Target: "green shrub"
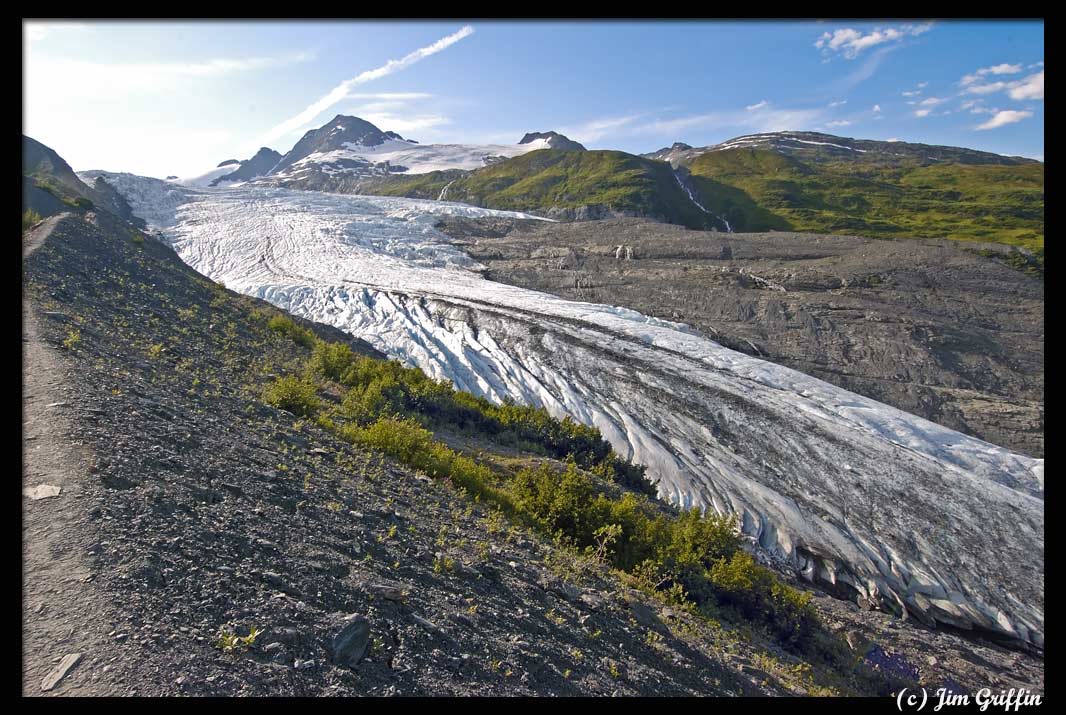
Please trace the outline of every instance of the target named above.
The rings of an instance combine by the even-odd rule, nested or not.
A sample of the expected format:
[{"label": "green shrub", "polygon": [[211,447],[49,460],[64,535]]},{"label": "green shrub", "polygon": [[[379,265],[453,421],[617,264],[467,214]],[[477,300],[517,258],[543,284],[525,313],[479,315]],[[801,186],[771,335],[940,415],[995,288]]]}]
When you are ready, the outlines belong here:
[{"label": "green shrub", "polygon": [[817,617],[810,603],[810,594],[804,594],[784,584],[769,570],[755,563],[751,555],[739,550],[729,558],[721,558],[709,569],[710,580],[726,605],[734,606],[744,617],[767,625],[775,636],[787,645],[806,646],[817,623]]},{"label": "green shrub", "polygon": [[282,315],[276,315],[268,321],[267,326],[271,331],[287,337],[299,344],[309,348],[313,346],[316,341],[314,333],[309,329],[300,327],[289,317]]},{"label": "green shrub", "polygon": [[[670,602],[711,611],[724,607],[765,628],[789,647],[807,648],[817,630],[817,620],[806,596],[787,586],[742,550],[735,518],[692,510],[672,514],[650,503],[656,489],[645,481],[643,469],[620,458],[595,428],[552,417],[546,410],[506,401],[498,405],[434,380],[416,368],[354,354],[347,344],[320,342],[285,316],[276,316],[268,322],[270,329],[298,340],[305,333],[313,346],[303,378],[280,378],[266,389],[265,401],[300,415],[316,416],[318,425],[357,445],[383,453],[434,478],[447,481],[512,518],[569,543],[626,572]],[[563,469],[547,464],[522,470],[508,479],[439,442],[428,428],[436,425],[472,430],[499,443],[527,445],[568,463]],[[315,378],[324,378],[347,388],[338,408],[321,414]],[[619,494],[612,482],[633,489]]]},{"label": "green shrub", "polygon": [[382,452],[413,468],[418,469],[435,478],[448,479],[455,485],[464,489],[473,496],[508,509],[512,508],[509,499],[492,486],[493,476],[490,470],[471,459],[458,454],[442,443],[434,441],[432,433],[413,420],[384,417],[364,428],[350,423],[339,430],[341,435],[353,443]]},{"label": "green shrub", "polygon": [[320,401],[317,395],[317,386],[311,381],[291,376],[280,377],[264,389],[264,401],[268,404],[301,416],[314,416],[320,408]]},{"label": "green shrub", "polygon": [[333,342],[319,341],[314,345],[309,367],[313,374],[338,382],[354,362],[355,356],[348,344],[340,342]]},{"label": "green shrub", "polygon": [[26,209],[22,215],[22,231],[24,232],[42,220],[40,213],[33,209]]}]

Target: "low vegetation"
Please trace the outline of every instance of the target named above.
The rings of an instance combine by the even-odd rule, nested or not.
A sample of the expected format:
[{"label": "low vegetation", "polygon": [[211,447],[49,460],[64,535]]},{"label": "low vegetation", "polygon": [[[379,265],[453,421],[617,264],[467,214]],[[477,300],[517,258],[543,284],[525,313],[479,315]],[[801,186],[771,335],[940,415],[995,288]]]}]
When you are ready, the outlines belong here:
[{"label": "low vegetation", "polygon": [[42,220],[40,213],[33,209],[26,209],[22,215],[22,231],[24,232],[31,228]]},{"label": "low vegetation", "polygon": [[873,237],[934,238],[1001,243],[1042,251],[1044,240],[1044,165],[1039,163],[1009,165],[952,163],[925,165],[918,162],[851,159],[847,161],[808,161],[762,149],[734,149],[704,153],[688,163],[693,185],[704,205],[728,219],[736,231],[778,230],[857,235]]},{"label": "low vegetation", "polygon": [[[445,480],[479,502],[490,506],[509,519],[610,564],[665,600],[719,617],[724,613],[764,629],[781,643],[801,651],[815,647],[818,623],[807,596],[786,585],[743,550],[734,519],[696,510],[678,512],[654,499],[655,490],[644,477],[644,469],[618,457],[596,429],[565,419],[555,419],[544,409],[507,403],[498,405],[433,380],[416,368],[355,354],[345,343],[323,341],[303,332],[290,319],[279,316],[269,320],[269,328],[301,344],[310,339],[313,347],[300,375],[279,376],[264,388],[265,402],[310,419],[348,441],[385,454],[436,479]],[[437,440],[433,429],[456,431],[551,459],[506,474]]]},{"label": "low vegetation", "polygon": [[533,212],[584,207],[601,207],[620,214],[646,216],[681,224],[694,228],[707,228],[718,224],[691,201],[679,184],[668,164],[617,151],[564,152],[539,149],[456,178],[455,172],[435,172],[414,177],[397,177],[369,184],[369,193],[437,199],[447,184],[447,199],[491,208]]}]

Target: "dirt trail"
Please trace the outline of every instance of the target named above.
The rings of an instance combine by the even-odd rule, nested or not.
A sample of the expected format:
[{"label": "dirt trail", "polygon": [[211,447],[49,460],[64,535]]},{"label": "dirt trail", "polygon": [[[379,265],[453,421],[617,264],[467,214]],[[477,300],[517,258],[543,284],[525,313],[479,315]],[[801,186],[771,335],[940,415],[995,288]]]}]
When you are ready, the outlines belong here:
[{"label": "dirt trail", "polygon": [[[23,635],[22,666],[24,695],[106,695],[120,692],[108,682],[114,666],[104,669],[110,627],[102,597],[93,584],[87,556],[96,532],[82,506],[91,462],[91,451],[70,439],[70,421],[67,416],[74,407],[65,384],[67,370],[56,353],[56,348],[40,339],[38,329],[39,309],[32,297],[24,294],[22,308],[23,380],[23,491],[22,498],[23,568]],[[45,242],[60,217],[50,218],[23,238],[23,261]],[[51,691],[42,692],[42,681],[67,654],[82,653],[81,659]],[[33,500],[25,492],[43,484],[62,488],[58,496]]]}]

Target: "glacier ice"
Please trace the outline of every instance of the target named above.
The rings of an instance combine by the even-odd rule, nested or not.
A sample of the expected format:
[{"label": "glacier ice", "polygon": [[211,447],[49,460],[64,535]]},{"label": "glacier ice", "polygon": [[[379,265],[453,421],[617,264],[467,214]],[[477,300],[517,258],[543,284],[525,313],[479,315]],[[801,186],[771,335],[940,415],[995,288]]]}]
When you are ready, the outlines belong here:
[{"label": "glacier ice", "polygon": [[440,215],[521,215],[444,202],[289,191],[262,187],[199,189],[125,174],[85,172],[84,177],[104,176],[193,268],[233,289],[265,299],[296,314],[336,326],[435,377],[495,400],[508,396],[597,426],[620,454],[645,465],[661,496],[677,504],[739,514],[743,531],[769,555],[809,579],[830,583],[928,622],[986,629],[1043,648],[1043,462],[978,440],[779,365],[731,351],[681,325],[617,307],[576,302],[483,279],[478,265],[433,227]]}]

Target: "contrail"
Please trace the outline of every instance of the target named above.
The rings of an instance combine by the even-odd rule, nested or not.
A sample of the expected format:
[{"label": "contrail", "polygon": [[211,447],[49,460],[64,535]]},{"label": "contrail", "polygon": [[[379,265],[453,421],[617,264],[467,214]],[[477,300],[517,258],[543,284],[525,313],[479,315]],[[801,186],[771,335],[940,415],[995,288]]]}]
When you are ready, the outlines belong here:
[{"label": "contrail", "polygon": [[370,81],[384,77],[404,69],[420,60],[443,50],[473,33],[475,29],[468,25],[428,46],[416,50],[398,60],[390,60],[383,66],[364,72],[353,78],[343,82],[297,115],[277,125],[265,133],[261,138],[261,143],[266,145],[309,123],[322,112],[344,99],[352,88]]}]

